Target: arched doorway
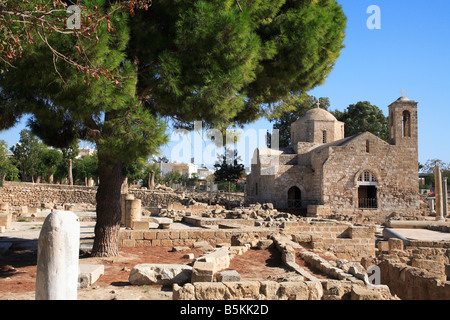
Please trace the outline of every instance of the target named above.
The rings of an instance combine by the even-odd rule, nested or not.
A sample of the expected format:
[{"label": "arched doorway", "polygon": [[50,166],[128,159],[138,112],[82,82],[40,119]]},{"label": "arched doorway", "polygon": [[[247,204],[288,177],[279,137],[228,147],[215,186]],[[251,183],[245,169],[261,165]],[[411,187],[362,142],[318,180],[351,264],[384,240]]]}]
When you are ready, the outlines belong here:
[{"label": "arched doorway", "polygon": [[358,208],[363,209],[378,209],[377,193],[377,189],[378,181],[376,177],[372,172],[368,171],[364,171],[359,175],[357,183],[358,189]]},{"label": "arched doorway", "polygon": [[288,208],[301,208],[302,206],[301,195],[301,191],[298,187],[294,186],[288,190]]}]

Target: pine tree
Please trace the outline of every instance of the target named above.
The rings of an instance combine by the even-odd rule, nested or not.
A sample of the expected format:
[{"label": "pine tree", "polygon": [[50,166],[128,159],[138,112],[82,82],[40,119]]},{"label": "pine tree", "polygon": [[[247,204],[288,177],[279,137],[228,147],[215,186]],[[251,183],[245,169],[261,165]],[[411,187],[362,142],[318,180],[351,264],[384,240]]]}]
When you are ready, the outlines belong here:
[{"label": "pine tree", "polygon": [[[57,33],[48,36],[51,46],[81,65],[93,64],[109,70],[115,77],[102,77],[85,69],[81,70],[54,57],[47,45],[39,44],[25,48],[22,56],[8,72],[0,76],[0,128],[11,127],[23,114],[31,114],[30,128],[46,143],[58,148],[66,147],[78,138],[92,142],[97,145],[100,184],[97,193],[97,217],[93,256],[118,255],[118,233],[120,225],[120,189],[123,179],[123,167],[156,152],[157,148],[166,142],[164,117],[172,119],[179,125],[189,126],[190,121],[202,120],[211,126],[218,125],[225,127],[232,123],[245,124],[263,115],[265,105],[282,99],[291,92],[306,91],[323,82],[331,70],[342,48],[346,20],[341,8],[334,0],[265,0],[163,0],[155,2],[148,10],[124,11],[111,9],[109,2],[104,0],[87,0],[82,2],[87,10],[102,8],[111,13],[107,22],[99,23],[95,41]],[[83,41],[82,50],[73,50],[79,41]]]},{"label": "pine tree", "polygon": [[342,112],[337,109],[334,114],[338,120],[345,123],[345,136],[347,137],[366,132],[370,132],[385,141],[389,141],[389,136],[388,119],[378,107],[367,101],[361,101],[355,104],[352,104]]}]

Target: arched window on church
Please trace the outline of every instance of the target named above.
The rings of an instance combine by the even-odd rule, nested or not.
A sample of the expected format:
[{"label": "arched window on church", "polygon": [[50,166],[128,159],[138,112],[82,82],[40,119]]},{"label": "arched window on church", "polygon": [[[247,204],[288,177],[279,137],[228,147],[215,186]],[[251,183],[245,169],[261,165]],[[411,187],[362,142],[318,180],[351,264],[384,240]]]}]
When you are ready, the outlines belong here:
[{"label": "arched window on church", "polygon": [[370,151],[370,144],[369,140],[366,140],[366,153],[369,153]]},{"label": "arched window on church", "polygon": [[406,110],[403,112],[402,119],[402,137],[410,137],[411,135],[411,125],[410,112]]},{"label": "arched window on church", "polygon": [[323,130],[323,142],[324,144],[327,143],[327,134],[326,130]]}]

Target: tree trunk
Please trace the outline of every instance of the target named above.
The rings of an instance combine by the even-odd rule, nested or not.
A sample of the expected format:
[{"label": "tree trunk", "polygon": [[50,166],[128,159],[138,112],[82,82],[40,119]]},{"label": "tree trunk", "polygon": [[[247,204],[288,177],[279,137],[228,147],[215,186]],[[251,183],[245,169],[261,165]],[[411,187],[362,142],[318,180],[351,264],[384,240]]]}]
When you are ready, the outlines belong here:
[{"label": "tree trunk", "polygon": [[68,175],[69,185],[72,186],[73,186],[73,182],[72,167],[72,159],[69,159],[67,160],[69,165],[68,166]]},{"label": "tree trunk", "polygon": [[154,170],[150,170],[149,174],[148,185],[149,189],[154,189],[155,184],[154,183],[155,172]]},{"label": "tree trunk", "polygon": [[95,229],[95,235],[92,256],[100,257],[111,256],[115,256],[119,255],[118,246],[118,240],[121,218],[121,210],[120,201],[121,187],[123,182],[122,169],[122,162],[115,160],[110,160],[99,152],[98,156],[99,166],[99,175],[100,183],[96,194],[97,208],[97,219]]}]

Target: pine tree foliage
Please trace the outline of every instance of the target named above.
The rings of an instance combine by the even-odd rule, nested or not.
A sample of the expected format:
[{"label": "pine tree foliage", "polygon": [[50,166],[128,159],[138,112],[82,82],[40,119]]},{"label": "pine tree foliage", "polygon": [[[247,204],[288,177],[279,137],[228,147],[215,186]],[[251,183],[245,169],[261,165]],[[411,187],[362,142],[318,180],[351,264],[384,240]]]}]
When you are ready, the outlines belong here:
[{"label": "pine tree foliage", "polygon": [[[335,0],[183,0],[156,0],[148,10],[114,10],[121,2],[101,0],[80,0],[87,13],[95,14],[100,9],[111,13],[107,19],[98,23],[95,40],[57,32],[47,35],[47,43],[24,44],[22,56],[15,61],[15,67],[0,75],[0,129],[12,127],[23,115],[32,115],[29,126],[45,143],[60,148],[66,147],[79,138],[96,144],[98,153],[100,184],[97,195],[97,225],[93,251],[95,255],[116,255],[120,217],[120,186],[123,180],[122,171],[123,166],[150,155],[166,142],[164,118],[169,118],[181,125],[187,125],[197,119],[213,126],[225,127],[230,124],[245,124],[263,115],[266,106],[286,97],[292,92],[306,91],[323,82],[331,70],[342,49],[346,19],[341,7]],[[56,57],[48,45],[79,65],[101,66],[114,77],[102,77],[94,70],[77,68]]]}]

